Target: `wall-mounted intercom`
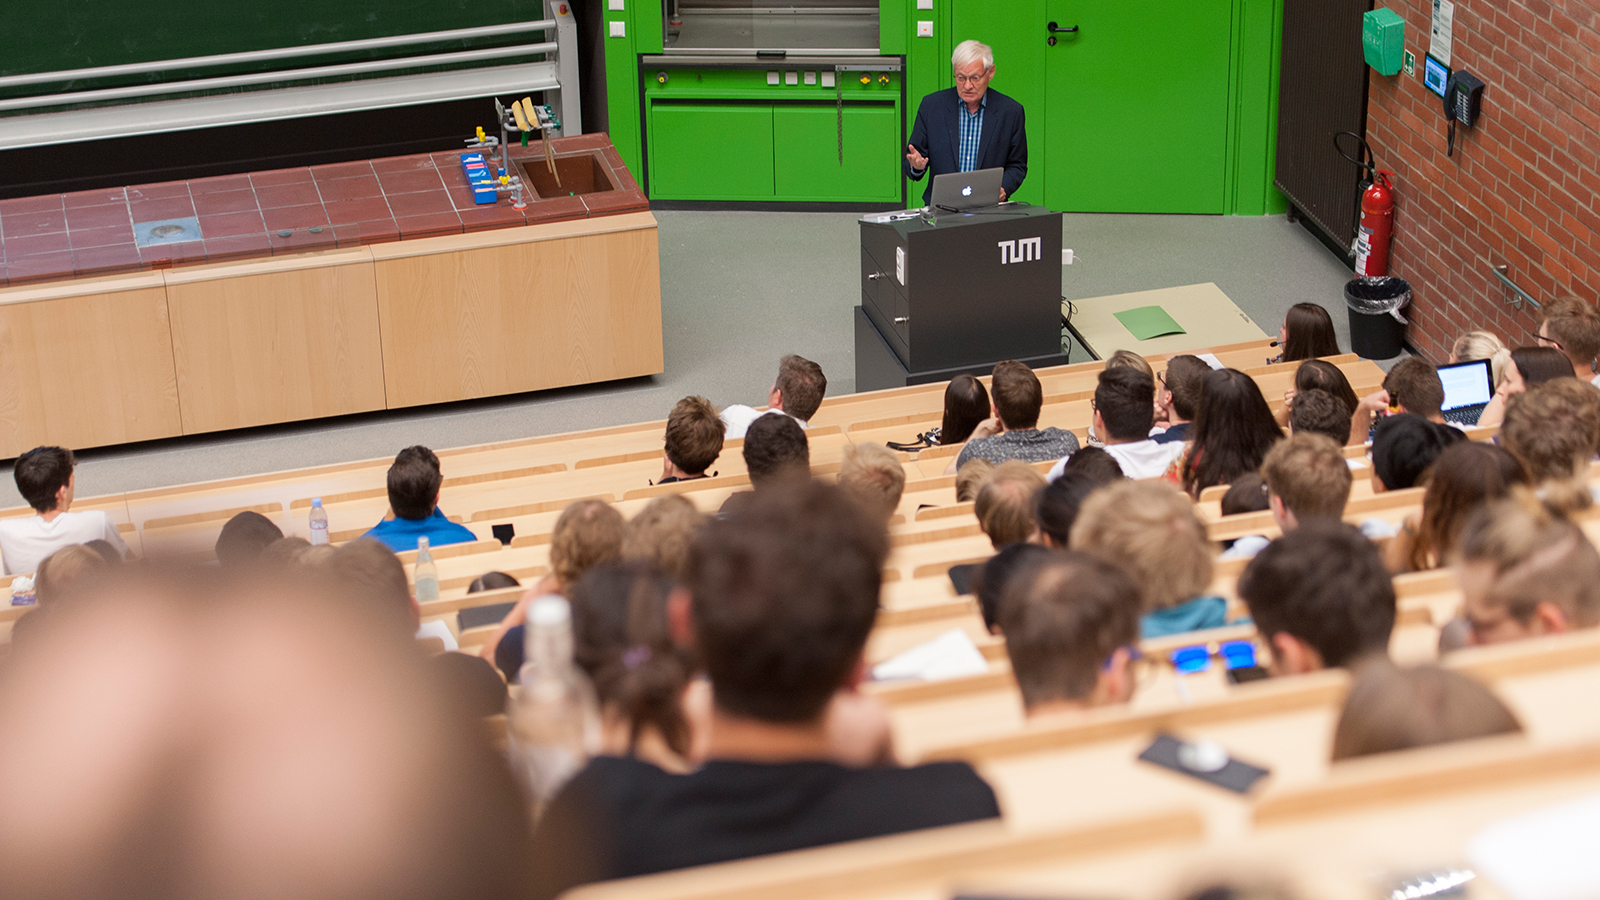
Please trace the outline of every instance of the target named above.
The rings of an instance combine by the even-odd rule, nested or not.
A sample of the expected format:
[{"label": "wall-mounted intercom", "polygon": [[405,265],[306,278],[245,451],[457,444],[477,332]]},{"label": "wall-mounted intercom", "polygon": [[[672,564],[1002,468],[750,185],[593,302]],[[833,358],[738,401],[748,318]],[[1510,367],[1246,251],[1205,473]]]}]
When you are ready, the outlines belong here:
[{"label": "wall-mounted intercom", "polygon": [[1482,80],[1465,71],[1458,71],[1451,74],[1447,83],[1443,98],[1444,113],[1466,127],[1473,127],[1477,118],[1485,85]]}]

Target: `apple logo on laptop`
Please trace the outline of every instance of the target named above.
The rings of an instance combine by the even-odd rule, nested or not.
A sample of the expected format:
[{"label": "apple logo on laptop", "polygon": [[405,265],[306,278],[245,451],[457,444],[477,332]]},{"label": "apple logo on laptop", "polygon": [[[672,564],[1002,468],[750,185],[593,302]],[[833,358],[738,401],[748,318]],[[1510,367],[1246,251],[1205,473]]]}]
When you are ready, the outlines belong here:
[{"label": "apple logo on laptop", "polygon": [[962,192],[961,192],[963,196],[971,196],[972,192],[972,187],[969,185],[963,187]]}]

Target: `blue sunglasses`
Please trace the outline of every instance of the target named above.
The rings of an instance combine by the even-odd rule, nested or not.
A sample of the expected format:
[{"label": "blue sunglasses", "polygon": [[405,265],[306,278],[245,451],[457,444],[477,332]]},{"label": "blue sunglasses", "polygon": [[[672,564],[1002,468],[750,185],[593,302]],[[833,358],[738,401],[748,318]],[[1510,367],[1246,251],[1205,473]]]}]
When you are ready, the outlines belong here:
[{"label": "blue sunglasses", "polygon": [[1190,674],[1209,670],[1213,656],[1221,657],[1227,670],[1253,667],[1257,665],[1255,644],[1247,640],[1221,642],[1215,653],[1205,645],[1197,645],[1179,648],[1171,653],[1170,660],[1178,674]]}]

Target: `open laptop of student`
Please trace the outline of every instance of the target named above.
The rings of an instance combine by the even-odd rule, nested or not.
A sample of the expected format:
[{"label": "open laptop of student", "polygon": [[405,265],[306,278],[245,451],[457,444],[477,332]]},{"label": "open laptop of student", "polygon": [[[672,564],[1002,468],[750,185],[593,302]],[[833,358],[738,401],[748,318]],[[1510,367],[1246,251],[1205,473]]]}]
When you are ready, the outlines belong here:
[{"label": "open laptop of student", "polygon": [[1444,388],[1443,415],[1446,421],[1466,426],[1475,425],[1493,394],[1492,368],[1489,359],[1440,366],[1437,370]]},{"label": "open laptop of student", "polygon": [[963,211],[998,206],[1005,168],[998,167],[968,172],[954,173],[933,176],[931,209],[949,211]]}]

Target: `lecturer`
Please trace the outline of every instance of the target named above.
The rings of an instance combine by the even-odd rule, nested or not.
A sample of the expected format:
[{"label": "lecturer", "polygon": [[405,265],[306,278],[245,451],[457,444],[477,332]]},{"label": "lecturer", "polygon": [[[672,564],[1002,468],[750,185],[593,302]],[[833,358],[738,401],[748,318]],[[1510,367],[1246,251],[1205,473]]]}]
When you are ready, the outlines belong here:
[{"label": "lecturer", "polygon": [[[965,40],[956,47],[952,57],[956,87],[929,94],[921,101],[905,156],[904,172],[911,180],[921,180],[929,170],[935,175],[1004,167],[1000,201],[1016,193],[1026,176],[1027,152],[1023,107],[1017,101],[988,87],[995,71],[992,48],[975,40]],[[924,194],[925,203],[931,202],[932,180]]]}]

